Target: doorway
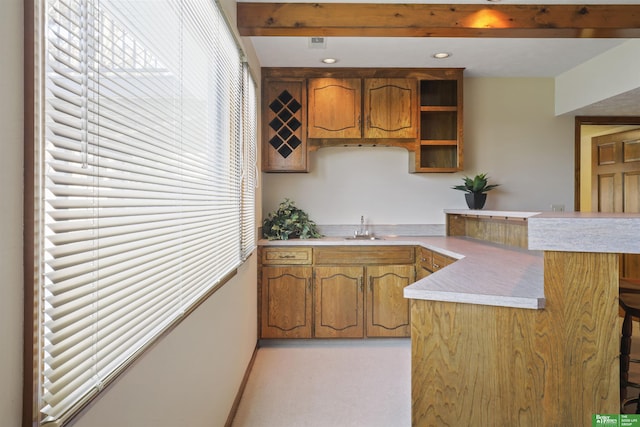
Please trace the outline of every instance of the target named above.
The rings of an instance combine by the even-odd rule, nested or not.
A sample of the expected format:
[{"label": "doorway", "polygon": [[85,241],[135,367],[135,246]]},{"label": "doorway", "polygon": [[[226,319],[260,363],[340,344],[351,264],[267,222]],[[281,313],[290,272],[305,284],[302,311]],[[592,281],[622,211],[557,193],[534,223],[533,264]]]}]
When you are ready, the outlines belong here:
[{"label": "doorway", "polygon": [[592,138],[591,172],[592,212],[631,213],[640,213],[640,128],[608,134]]},{"label": "doorway", "polygon": [[575,151],[574,188],[574,211],[580,211],[587,212],[591,211],[591,137],[614,133],[633,129],[640,128],[640,117],[636,116],[577,116],[575,119]]},{"label": "doorway", "polygon": [[[633,129],[640,129],[640,117],[576,117],[575,174],[575,211],[635,212],[639,211],[637,190],[631,190],[639,182],[637,174],[630,174],[625,179],[625,172],[634,161],[624,158],[625,147],[636,147],[640,131],[632,132]],[[626,254],[621,257],[621,277],[640,278],[640,256]],[[629,191],[633,191],[633,195],[626,203],[624,195]],[[626,150],[627,155],[636,156],[634,148]],[[601,148],[592,150],[592,139],[596,145],[601,143]]]}]

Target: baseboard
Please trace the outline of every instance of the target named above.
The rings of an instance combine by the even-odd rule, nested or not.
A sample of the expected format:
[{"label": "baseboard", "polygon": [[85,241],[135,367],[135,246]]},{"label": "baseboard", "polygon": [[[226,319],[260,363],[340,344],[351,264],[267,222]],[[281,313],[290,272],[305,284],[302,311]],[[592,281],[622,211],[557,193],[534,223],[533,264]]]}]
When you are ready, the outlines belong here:
[{"label": "baseboard", "polygon": [[257,341],[250,361],[247,367],[242,381],[237,393],[225,424],[225,427],[231,427],[235,418],[238,409],[251,372],[256,358],[259,345],[259,341]]}]

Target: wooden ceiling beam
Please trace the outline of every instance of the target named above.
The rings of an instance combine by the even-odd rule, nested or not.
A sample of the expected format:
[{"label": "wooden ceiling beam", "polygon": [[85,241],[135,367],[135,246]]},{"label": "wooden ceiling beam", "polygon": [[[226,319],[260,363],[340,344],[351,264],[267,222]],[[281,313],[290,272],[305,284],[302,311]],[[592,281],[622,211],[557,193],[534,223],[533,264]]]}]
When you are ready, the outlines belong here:
[{"label": "wooden ceiling beam", "polygon": [[640,5],[530,5],[424,4],[356,3],[267,3],[237,2],[237,23],[240,36],[294,36],[425,37],[484,37],[517,38],[640,38]]}]

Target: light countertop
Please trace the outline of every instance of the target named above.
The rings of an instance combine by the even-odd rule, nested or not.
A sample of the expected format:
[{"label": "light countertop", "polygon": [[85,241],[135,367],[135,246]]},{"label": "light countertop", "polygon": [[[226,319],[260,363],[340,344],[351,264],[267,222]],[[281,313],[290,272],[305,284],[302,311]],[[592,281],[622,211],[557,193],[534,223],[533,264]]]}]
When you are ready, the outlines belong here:
[{"label": "light countertop", "polygon": [[463,237],[443,237],[439,238],[424,238],[423,245],[442,253],[457,253],[459,260],[405,288],[403,293],[406,298],[521,308],[536,309],[544,308],[543,256],[541,252],[531,251]]},{"label": "light countertop", "polygon": [[551,251],[582,252],[619,253],[640,254],[640,213],[594,213],[572,212],[547,212],[528,218],[528,240],[530,249]]},{"label": "light countertop", "polygon": [[640,253],[640,214],[577,213],[573,212],[543,212],[445,210],[445,213],[484,217],[516,219],[521,218],[527,220],[529,250],[521,249],[463,237],[427,236],[405,236],[385,237],[380,240],[347,240],[342,237],[326,237],[319,239],[276,241],[260,240],[259,245],[298,246],[353,245],[407,245],[422,246],[452,257],[458,261],[406,287],[404,293],[405,298],[534,309],[544,308],[545,301],[544,296],[543,251],[626,253]]}]

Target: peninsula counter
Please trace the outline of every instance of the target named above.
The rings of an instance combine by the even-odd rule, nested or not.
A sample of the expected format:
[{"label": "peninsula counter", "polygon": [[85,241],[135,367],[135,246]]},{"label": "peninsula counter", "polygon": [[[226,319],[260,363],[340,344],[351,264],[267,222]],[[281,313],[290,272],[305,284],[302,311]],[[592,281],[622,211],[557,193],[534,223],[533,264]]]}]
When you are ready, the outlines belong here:
[{"label": "peninsula counter", "polygon": [[[536,311],[515,304],[500,306],[472,300],[444,301],[433,294],[449,286],[452,279],[457,287],[471,288],[474,280],[461,275],[457,278],[443,274],[455,264],[405,288],[405,296],[411,298],[412,380],[412,422],[413,426],[507,425],[530,426],[590,426],[593,414],[614,414],[619,412],[619,371],[618,268],[619,253],[640,253],[640,214],[526,213],[522,214],[474,211],[447,211],[448,216],[482,218],[483,224],[474,222],[470,228],[473,232],[490,230],[492,219],[503,223],[519,216],[526,224],[529,250],[543,252],[543,271],[531,270],[529,283],[537,283],[541,303]],[[511,270],[504,269],[503,273],[511,283],[518,281]],[[454,228],[459,231],[470,229],[465,226]],[[500,266],[502,260],[496,257],[493,261]]]}]

